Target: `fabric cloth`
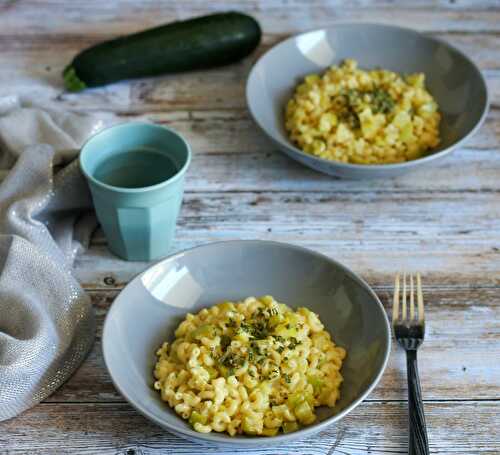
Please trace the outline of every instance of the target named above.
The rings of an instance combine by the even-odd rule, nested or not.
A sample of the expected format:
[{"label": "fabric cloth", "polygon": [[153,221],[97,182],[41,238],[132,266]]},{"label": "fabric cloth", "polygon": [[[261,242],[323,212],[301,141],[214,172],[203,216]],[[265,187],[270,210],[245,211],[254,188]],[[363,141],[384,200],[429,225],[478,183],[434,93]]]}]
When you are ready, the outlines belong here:
[{"label": "fabric cloth", "polygon": [[90,195],[75,158],[84,140],[112,121],[112,117],[107,117],[44,109],[16,97],[0,97],[0,178],[4,180],[0,184],[0,421],[13,417],[43,400],[68,379],[81,363],[93,344],[95,329],[94,315],[90,300],[72,274],[72,267],[76,255],[87,247],[90,236],[96,226]]}]

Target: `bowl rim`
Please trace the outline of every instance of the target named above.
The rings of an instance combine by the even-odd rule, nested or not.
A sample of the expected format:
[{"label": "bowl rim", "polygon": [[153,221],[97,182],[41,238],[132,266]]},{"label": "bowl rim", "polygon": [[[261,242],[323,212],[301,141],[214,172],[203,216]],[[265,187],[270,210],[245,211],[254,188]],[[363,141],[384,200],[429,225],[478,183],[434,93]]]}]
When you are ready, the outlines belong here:
[{"label": "bowl rim", "polygon": [[[491,99],[485,76],[471,58],[462,51],[442,38],[433,37],[408,27],[389,24],[360,21],[339,21],[330,26],[313,29],[293,35],[275,44],[263,54],[259,58],[253,65],[246,82],[245,95],[248,108],[253,119],[266,135],[280,146],[305,158],[327,165],[332,165],[347,170],[386,170],[407,169],[419,164],[427,163],[450,153],[461,145],[477,132],[484,122],[488,113]],[[321,158],[303,151],[290,142],[285,142],[281,138],[271,133],[260,120],[256,114],[249,93],[250,84],[256,76],[257,68],[264,58],[281,46],[289,43],[306,34],[332,30],[339,27],[361,27],[366,26],[384,29],[396,29],[443,45],[466,60],[478,75],[485,93],[485,102],[483,106],[481,115],[473,127],[462,137],[444,149],[419,158],[401,163],[383,164],[361,164],[347,163]]]},{"label": "bowl rim", "polygon": [[[229,240],[206,243],[179,251],[153,264],[145,270],[134,277],[120,292],[113,302],[107,313],[103,326],[102,339],[102,351],[105,365],[113,384],[122,396],[141,414],[161,427],[189,440],[202,440],[209,444],[230,446],[239,445],[249,448],[254,447],[269,445],[306,438],[323,430],[327,427],[341,419],[357,407],[373,390],[378,384],[386,369],[391,352],[392,338],[391,326],[385,308],[376,294],[366,281],[347,267],[326,255],[302,246],[276,241],[253,239]],[[138,404],[129,399],[114,376],[107,357],[110,320],[120,304],[120,298],[127,288],[137,282],[144,273],[161,263],[175,260],[195,250],[233,244],[252,244],[271,245],[276,247],[295,250],[328,262],[341,270],[369,293],[377,305],[383,317],[386,341],[384,345],[385,351],[383,362],[377,374],[367,389],[348,406],[338,413],[314,425],[305,427],[295,432],[268,437],[259,437],[237,436],[231,437],[224,433],[216,433],[203,434],[191,429],[177,427],[151,414],[146,407]]]}]

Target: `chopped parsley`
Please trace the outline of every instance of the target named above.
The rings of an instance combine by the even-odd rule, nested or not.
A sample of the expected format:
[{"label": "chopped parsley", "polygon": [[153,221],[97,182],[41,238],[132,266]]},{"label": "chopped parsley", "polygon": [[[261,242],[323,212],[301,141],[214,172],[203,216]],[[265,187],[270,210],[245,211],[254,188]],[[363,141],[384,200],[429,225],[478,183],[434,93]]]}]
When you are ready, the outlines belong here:
[{"label": "chopped parsley", "polygon": [[[261,368],[268,358],[268,354],[267,343],[272,343],[272,349],[281,354],[287,349],[295,349],[297,345],[302,344],[294,337],[287,337],[273,334],[274,330],[269,321],[272,317],[280,314],[278,307],[265,308],[259,307],[247,318],[239,321],[238,318],[230,317],[225,326],[232,329],[228,335],[221,335],[221,340],[220,344],[222,353],[218,359],[218,363],[226,368],[229,375],[234,374],[234,371],[241,367],[247,362]],[[245,334],[249,339],[248,351],[242,353],[232,352],[231,347],[232,337],[238,334]],[[275,368],[266,375],[266,379],[275,379],[280,376],[280,372],[279,368]],[[298,324],[286,323],[285,326],[287,330],[297,327],[300,328],[304,325],[298,322]],[[252,377],[259,376],[258,370],[248,370],[248,374]],[[287,374],[283,375],[285,382],[290,382],[290,378]],[[259,340],[267,340],[267,342],[260,343]],[[286,355],[283,360],[289,360]]]},{"label": "chopped parsley", "polygon": [[237,354],[227,351],[226,352],[219,360],[219,363],[228,368],[231,369],[231,368],[240,367],[245,363],[245,359],[241,356]]},{"label": "chopped parsley", "polygon": [[255,341],[251,341],[250,346],[250,347],[255,354],[258,355],[262,355],[262,353],[259,346]]},{"label": "chopped parsley", "polygon": [[393,99],[387,91],[383,89],[377,88],[371,92],[372,98],[372,109],[374,113],[381,113],[385,114],[390,113],[393,109],[395,104]]},{"label": "chopped parsley", "polygon": [[269,334],[269,328],[266,321],[252,321],[250,322],[241,322],[239,328],[241,330],[249,334],[253,338],[258,340],[267,338]]},{"label": "chopped parsley", "polygon": [[230,344],[231,344],[231,338],[227,335],[223,335],[222,334],[220,343],[223,351],[225,351]]},{"label": "chopped parsley", "polygon": [[375,88],[372,90],[366,90],[350,89],[342,91],[339,95],[335,96],[333,101],[337,106],[340,111],[339,117],[341,121],[347,124],[350,128],[355,129],[360,128],[360,122],[359,115],[367,103],[374,114],[380,113],[387,114],[392,112],[395,105],[395,101],[385,89],[381,88]]},{"label": "chopped parsley", "polygon": [[295,349],[298,344],[299,346],[302,342],[297,340],[295,337],[291,337],[289,340],[289,343],[288,348],[291,349]]},{"label": "chopped parsley", "polygon": [[279,370],[275,368],[270,372],[269,372],[267,376],[267,380],[277,379],[275,378],[279,377]]}]

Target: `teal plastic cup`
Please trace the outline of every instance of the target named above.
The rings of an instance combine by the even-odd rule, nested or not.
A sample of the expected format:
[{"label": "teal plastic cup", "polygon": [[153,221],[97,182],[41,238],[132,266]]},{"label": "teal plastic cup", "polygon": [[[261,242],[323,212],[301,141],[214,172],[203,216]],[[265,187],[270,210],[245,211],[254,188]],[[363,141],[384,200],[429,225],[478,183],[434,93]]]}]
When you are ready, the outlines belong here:
[{"label": "teal plastic cup", "polygon": [[187,142],[176,132],[160,125],[132,122],[117,125],[103,130],[92,137],[84,144],[80,154],[80,167],[88,182],[97,216],[107,239],[110,251],[124,259],[132,261],[148,261],[167,256],[174,237],[176,224],[183,196],[185,174],[191,160],[191,151]]}]

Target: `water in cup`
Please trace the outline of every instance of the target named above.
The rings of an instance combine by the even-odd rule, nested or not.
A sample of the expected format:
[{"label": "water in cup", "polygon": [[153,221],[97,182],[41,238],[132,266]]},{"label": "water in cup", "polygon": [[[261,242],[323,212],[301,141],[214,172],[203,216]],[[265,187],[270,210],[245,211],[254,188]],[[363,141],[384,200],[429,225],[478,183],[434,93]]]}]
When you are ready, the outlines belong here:
[{"label": "water in cup", "polygon": [[95,172],[94,177],[101,182],[112,186],[124,188],[140,188],[155,185],[163,182],[174,176],[178,171],[178,169],[173,161],[169,157],[154,150],[142,149],[127,151],[107,158],[104,162],[99,165]]}]

